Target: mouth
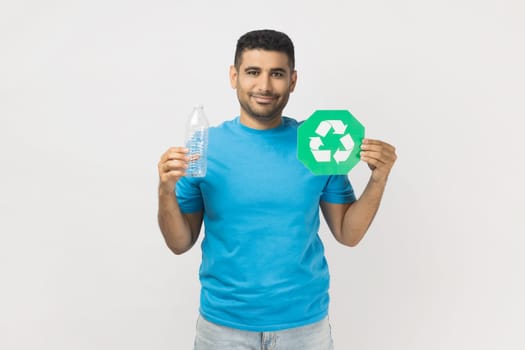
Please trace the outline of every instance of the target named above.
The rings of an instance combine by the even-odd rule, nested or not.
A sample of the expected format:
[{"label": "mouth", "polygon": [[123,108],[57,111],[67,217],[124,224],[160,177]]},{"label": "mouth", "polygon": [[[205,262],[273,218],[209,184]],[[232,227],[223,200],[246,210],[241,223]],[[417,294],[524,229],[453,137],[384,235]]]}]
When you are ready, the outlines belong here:
[{"label": "mouth", "polygon": [[255,94],[251,96],[255,101],[256,102],[260,104],[268,104],[273,102],[276,98],[276,96],[270,95],[259,95]]}]

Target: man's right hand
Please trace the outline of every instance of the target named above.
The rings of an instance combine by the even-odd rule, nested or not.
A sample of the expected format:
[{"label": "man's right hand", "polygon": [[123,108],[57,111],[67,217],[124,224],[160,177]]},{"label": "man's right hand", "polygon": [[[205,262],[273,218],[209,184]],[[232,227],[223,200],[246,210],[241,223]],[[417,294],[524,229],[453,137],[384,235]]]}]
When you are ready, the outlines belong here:
[{"label": "man's right hand", "polygon": [[158,164],[159,180],[159,192],[166,194],[173,193],[175,186],[179,179],[185,175],[188,167],[189,158],[187,155],[188,149],[184,147],[171,147],[162,155]]},{"label": "man's right hand", "polygon": [[176,254],[181,254],[191,248],[196,241],[200,232],[203,219],[203,211],[192,213],[182,213],[175,195],[175,187],[180,178],[186,175],[189,162],[198,159],[198,156],[188,156],[188,149],[183,147],[171,147],[162,155],[158,164],[159,180],[159,199],[158,220],[160,229],[169,248]]}]

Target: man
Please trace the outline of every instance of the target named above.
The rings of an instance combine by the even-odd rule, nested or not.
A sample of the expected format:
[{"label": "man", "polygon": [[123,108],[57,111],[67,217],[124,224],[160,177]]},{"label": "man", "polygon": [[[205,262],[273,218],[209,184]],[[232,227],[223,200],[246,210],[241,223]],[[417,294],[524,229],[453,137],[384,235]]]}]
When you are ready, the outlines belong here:
[{"label": "man", "polygon": [[323,246],[318,235],[320,207],[333,236],[343,245],[354,246],[363,238],[379,206],[389,173],[396,159],[395,148],[382,141],[367,139],[363,141],[361,159],[368,164],[372,171],[369,183],[357,201],[347,176],[314,176],[297,158],[297,121],[281,115],[297,83],[297,73],[294,68],[294,46],[287,35],[273,30],[247,32],[237,42],[234,65],[230,67],[230,80],[240,102],[240,116],[209,129],[208,170],[204,178],[184,178],[190,160],[184,147],[172,147],[163,154],[159,162],[159,225],[168,246],[176,255],[189,250],[197,240],[203,221],[205,225],[200,272],[201,288],[200,314],[195,341],[195,349],[282,349],[321,350],[333,348],[327,316],[329,277]]}]

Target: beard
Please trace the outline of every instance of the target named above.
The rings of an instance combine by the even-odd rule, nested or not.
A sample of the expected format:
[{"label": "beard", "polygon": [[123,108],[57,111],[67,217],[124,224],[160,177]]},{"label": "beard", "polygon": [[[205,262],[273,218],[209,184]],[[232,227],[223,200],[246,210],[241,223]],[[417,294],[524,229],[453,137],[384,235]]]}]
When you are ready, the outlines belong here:
[{"label": "beard", "polygon": [[[282,112],[288,101],[288,95],[282,96],[282,100],[271,108],[268,106],[262,105],[258,105],[257,102],[250,103],[250,100],[242,100],[238,94],[238,98],[241,108],[251,117],[262,122],[268,122],[280,118],[282,114]],[[271,94],[257,94],[257,96],[266,97],[271,97],[278,100],[279,96]]]}]

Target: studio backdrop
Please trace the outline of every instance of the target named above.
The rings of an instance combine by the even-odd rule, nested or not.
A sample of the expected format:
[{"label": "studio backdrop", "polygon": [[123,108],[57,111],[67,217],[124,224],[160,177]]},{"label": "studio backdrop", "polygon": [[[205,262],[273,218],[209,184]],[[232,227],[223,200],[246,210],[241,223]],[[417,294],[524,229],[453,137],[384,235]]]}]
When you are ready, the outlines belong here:
[{"label": "studio backdrop", "polygon": [[[337,244],[323,220],[320,231],[332,276],[330,320],[336,348],[369,350],[524,349],[525,244],[523,139],[525,62],[525,4],[518,0],[396,1],[268,1],[256,3],[241,1],[64,1],[0,1],[0,349],[191,349],[198,315],[200,242],[181,257],[168,251],[157,225],[157,161],[168,147],[183,144],[184,121],[195,104],[202,104],[212,126],[233,118],[240,113],[235,91],[230,88],[228,76],[237,37],[253,29],[271,28],[286,32],[295,43],[298,83],[284,114],[303,121],[318,109],[348,109],[366,128],[366,136],[385,140],[397,147],[398,161],[392,171],[381,208],[365,239],[354,249]],[[348,175],[359,196],[366,185],[370,172],[361,162]]]}]

